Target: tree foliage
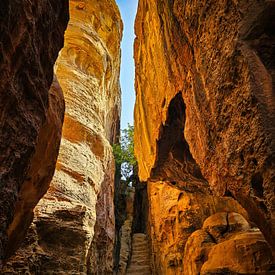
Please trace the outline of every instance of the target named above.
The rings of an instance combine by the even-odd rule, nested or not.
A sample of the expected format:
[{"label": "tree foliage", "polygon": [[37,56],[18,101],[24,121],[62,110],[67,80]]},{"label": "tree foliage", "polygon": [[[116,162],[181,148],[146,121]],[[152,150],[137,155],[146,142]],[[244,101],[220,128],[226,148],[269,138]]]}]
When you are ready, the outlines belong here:
[{"label": "tree foliage", "polygon": [[134,155],[134,127],[129,124],[127,128],[122,130],[121,132],[120,141],[119,143],[113,145],[113,151],[115,159],[116,165],[121,167],[121,172],[122,178],[126,179],[124,180],[129,180],[133,173],[136,165],[137,164],[136,159]]}]

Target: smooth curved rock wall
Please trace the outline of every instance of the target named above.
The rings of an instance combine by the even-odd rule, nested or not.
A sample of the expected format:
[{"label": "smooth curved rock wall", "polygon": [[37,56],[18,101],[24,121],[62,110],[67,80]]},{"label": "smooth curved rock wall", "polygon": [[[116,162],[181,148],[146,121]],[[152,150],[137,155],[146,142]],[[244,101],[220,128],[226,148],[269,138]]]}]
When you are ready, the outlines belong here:
[{"label": "smooth curved rock wall", "polygon": [[[10,256],[19,244],[32,220],[32,210],[48,188],[53,173],[59,146],[64,109],[61,93],[53,94],[53,90],[49,91],[53,78],[53,67],[59,51],[63,47],[64,33],[68,20],[68,1],[64,0],[58,1],[52,0],[38,1],[20,1],[9,0],[0,2],[0,70],[1,74],[0,87],[0,267],[3,258]],[[49,147],[47,147],[45,136],[49,136]],[[20,211],[25,211],[26,217]],[[42,160],[37,164],[36,159]],[[43,165],[47,164],[47,171]],[[13,228],[19,224],[19,228]]]}]

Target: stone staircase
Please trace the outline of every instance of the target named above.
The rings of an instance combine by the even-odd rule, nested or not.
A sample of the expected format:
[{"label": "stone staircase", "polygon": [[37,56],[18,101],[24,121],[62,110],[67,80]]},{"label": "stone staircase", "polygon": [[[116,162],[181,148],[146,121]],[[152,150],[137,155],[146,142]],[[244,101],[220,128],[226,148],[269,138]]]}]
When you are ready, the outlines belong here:
[{"label": "stone staircase", "polygon": [[146,235],[147,234],[137,233],[133,235],[132,240],[132,255],[130,263],[128,268],[126,274],[133,275],[151,275],[150,260],[148,242]]}]

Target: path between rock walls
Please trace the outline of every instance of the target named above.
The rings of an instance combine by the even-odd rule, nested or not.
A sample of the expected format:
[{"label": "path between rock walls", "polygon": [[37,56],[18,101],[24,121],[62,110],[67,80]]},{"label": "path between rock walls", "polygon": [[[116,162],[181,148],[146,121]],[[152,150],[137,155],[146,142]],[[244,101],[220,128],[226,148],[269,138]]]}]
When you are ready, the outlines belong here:
[{"label": "path between rock walls", "polygon": [[137,233],[133,235],[132,242],[132,255],[129,266],[127,270],[126,274],[133,275],[150,275],[152,274],[150,266],[150,262],[149,249],[148,242],[146,234],[141,233]]}]

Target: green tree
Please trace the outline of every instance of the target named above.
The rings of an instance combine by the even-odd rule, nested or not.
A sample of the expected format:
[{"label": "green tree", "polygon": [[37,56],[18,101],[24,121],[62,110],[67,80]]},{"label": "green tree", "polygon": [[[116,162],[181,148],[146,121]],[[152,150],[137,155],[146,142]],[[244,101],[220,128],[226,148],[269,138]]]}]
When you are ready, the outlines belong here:
[{"label": "green tree", "polygon": [[123,179],[129,182],[131,181],[131,178],[133,174],[136,167],[137,163],[136,159],[134,155],[134,127],[129,124],[128,124],[127,128],[122,130],[121,132],[120,141],[119,143],[113,145],[113,151],[115,159],[116,165],[121,167],[121,175]]}]

